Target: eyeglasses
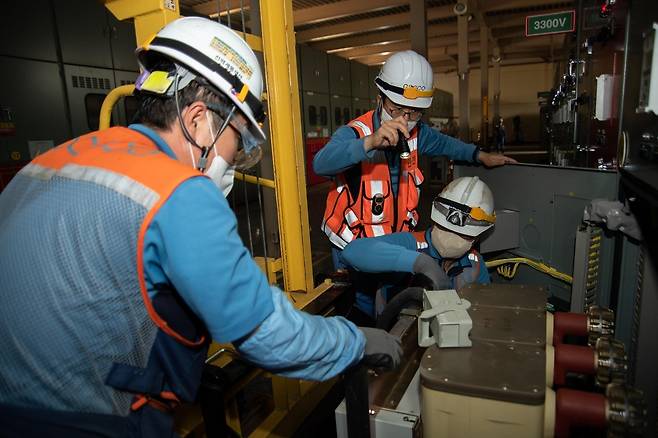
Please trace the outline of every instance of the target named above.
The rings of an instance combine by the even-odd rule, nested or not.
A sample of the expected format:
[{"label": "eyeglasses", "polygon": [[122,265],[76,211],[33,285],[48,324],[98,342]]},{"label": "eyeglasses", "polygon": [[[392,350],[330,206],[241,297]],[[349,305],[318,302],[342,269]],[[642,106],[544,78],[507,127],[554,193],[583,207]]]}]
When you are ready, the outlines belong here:
[{"label": "eyeglasses", "polygon": [[489,214],[480,208],[478,207],[470,207],[439,196],[434,202],[434,207],[445,216],[447,221],[454,225],[462,227],[466,225],[484,226],[488,226],[495,223],[495,214]]},{"label": "eyeglasses", "polygon": [[388,104],[390,105],[386,105],[386,111],[394,118],[401,116],[408,116],[409,120],[416,121],[421,119],[424,113],[424,110],[410,110],[400,107]]}]

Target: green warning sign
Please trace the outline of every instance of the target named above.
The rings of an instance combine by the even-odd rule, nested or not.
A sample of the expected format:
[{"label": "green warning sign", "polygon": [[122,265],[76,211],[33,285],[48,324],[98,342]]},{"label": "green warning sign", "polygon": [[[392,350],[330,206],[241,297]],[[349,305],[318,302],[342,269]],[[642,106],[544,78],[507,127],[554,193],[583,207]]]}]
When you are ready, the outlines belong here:
[{"label": "green warning sign", "polygon": [[548,14],[530,16],[526,17],[526,27],[525,36],[535,36],[551,34],[574,32],[576,24],[575,17],[575,10],[571,10],[569,11],[564,11]]}]

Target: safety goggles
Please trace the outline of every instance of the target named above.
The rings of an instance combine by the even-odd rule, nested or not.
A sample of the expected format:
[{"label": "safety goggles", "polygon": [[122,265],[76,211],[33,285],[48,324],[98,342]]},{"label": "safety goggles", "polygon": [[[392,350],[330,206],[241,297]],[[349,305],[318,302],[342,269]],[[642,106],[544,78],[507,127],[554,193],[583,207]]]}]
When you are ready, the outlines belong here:
[{"label": "safety goggles", "polygon": [[442,214],[446,217],[447,222],[462,227],[467,225],[482,226],[488,226],[495,223],[495,214],[489,214],[480,208],[478,207],[470,207],[442,197],[438,197],[434,202],[434,207]]},{"label": "safety goggles", "polygon": [[[234,164],[237,169],[247,169],[254,166],[262,158],[262,151],[260,146],[262,142],[253,135],[243,117],[237,117],[233,112],[229,112],[228,126],[235,130],[239,137],[238,144],[238,150],[234,159]],[[216,113],[222,118],[227,118],[228,106],[220,104],[205,102],[208,109]]]},{"label": "safety goggles", "polygon": [[417,121],[421,119],[425,111],[419,110],[410,110],[400,107],[395,106],[388,104],[390,105],[384,105],[387,112],[394,118],[401,116],[406,116],[413,121]]}]

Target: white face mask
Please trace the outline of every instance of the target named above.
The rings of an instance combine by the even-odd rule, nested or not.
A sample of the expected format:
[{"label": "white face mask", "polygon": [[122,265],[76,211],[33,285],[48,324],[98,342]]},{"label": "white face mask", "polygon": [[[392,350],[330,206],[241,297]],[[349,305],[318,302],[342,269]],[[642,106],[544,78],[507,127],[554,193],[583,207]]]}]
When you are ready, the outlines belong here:
[{"label": "white face mask", "polygon": [[[205,173],[223,193],[226,198],[232,189],[234,181],[235,170],[234,166],[231,166],[221,155],[217,154],[216,145],[213,145],[215,156]],[[210,132],[211,138],[214,139],[215,135],[212,128],[212,121],[209,112],[206,110],[206,117]]]},{"label": "white face mask", "polygon": [[206,171],[206,175],[212,179],[215,184],[222,192],[225,197],[227,197],[232,189],[234,181],[235,170],[234,166],[231,166],[221,155],[216,155],[213,160],[210,166]]},{"label": "white face mask", "polygon": [[467,251],[471,249],[473,242],[465,239],[458,235],[458,234],[443,230],[435,226],[431,232],[431,242],[443,258],[456,259],[464,255]]},{"label": "white face mask", "polygon": [[[381,122],[389,121],[393,119],[393,118],[386,110],[382,104],[381,108],[380,115]],[[407,124],[408,130],[410,133],[414,128],[417,125],[418,121],[407,120]]]}]

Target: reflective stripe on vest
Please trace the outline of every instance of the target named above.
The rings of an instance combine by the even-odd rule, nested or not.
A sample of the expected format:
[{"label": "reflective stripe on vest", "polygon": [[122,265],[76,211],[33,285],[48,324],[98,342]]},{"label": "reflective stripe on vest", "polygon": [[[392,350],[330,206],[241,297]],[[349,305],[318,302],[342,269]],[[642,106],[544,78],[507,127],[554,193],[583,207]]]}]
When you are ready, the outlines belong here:
[{"label": "reflective stripe on vest", "polygon": [[[189,362],[180,355],[167,363],[170,352],[186,349],[193,355],[204,355],[197,346],[204,344],[204,337],[191,334],[186,338],[174,330],[177,316],[165,321],[156,311],[146,288],[143,259],[145,234],[155,214],[182,182],[201,174],[162,153],[150,139],[132,129],[112,128],[72,140],[38,157],[17,174],[0,196],[0,222],[3,226],[0,238],[5,252],[0,255],[0,277],[2,281],[3,304],[0,308],[0,326],[4,335],[0,340],[0,404],[30,408],[127,416],[135,392],[151,395],[180,390],[178,383],[167,380],[168,374],[189,373]],[[167,342],[166,351],[158,350],[153,361],[154,345],[163,346],[163,337]],[[177,391],[177,398],[190,399],[189,383],[185,398]],[[162,294],[157,292],[158,302],[162,305]],[[168,306],[166,315],[175,315]]]},{"label": "reflective stripe on vest", "polygon": [[[344,172],[336,176],[328,195],[322,228],[334,245],[341,249],[354,239],[361,237],[373,237],[400,231],[413,231],[418,221],[417,209],[420,193],[419,185],[423,182],[423,176],[418,166],[418,129],[414,129],[408,142],[411,153],[409,159],[400,161],[397,199],[394,203],[392,186],[389,168],[384,151],[378,150],[371,159],[362,162],[356,199],[349,189],[348,175]],[[361,138],[370,135],[374,132],[374,111],[370,111],[348,123]],[[397,205],[397,211],[393,210]]]},{"label": "reflective stripe on vest", "polygon": [[412,233],[412,234],[416,241],[416,247],[417,251],[420,251],[429,248],[429,244],[426,239],[426,231],[417,231]]},{"label": "reflective stripe on vest", "polygon": [[148,211],[140,227],[137,242],[137,269],[139,285],[144,303],[153,322],[166,333],[187,346],[201,345],[206,339],[189,340],[176,333],[156,312],[149,297],[144,277],[143,254],[145,234],[154,216],[177,187],[184,181],[201,173],[174,160],[162,153],[152,141],[136,131],[126,128],[114,128],[96,132],[79,137],[36,158],[26,168],[26,174],[39,173],[50,176],[58,175],[76,180],[90,182],[116,191],[143,205]]}]

